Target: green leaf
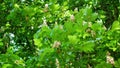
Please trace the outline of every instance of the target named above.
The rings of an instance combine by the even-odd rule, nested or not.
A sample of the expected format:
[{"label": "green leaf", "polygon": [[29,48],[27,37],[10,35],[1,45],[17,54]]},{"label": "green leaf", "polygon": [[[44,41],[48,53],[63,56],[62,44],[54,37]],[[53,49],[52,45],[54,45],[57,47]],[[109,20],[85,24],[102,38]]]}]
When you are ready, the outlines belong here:
[{"label": "green leaf", "polygon": [[44,48],[42,54],[41,52],[39,60],[40,62],[45,61],[45,59],[49,58],[49,57],[54,51],[54,49],[52,48],[46,47],[48,48]]},{"label": "green leaf", "polygon": [[69,42],[72,44],[77,44],[77,43],[79,40],[76,35],[68,35]]},{"label": "green leaf", "polygon": [[73,24],[73,22],[67,22],[64,24],[67,34],[70,34],[74,32],[75,30]]},{"label": "green leaf", "polygon": [[[92,29],[96,31],[98,31],[102,29],[101,26],[101,24],[99,23],[95,23],[92,25]],[[97,28],[96,29],[96,27],[97,27]]]},{"label": "green leaf", "polygon": [[3,46],[3,42],[0,42],[0,47]]},{"label": "green leaf", "polygon": [[89,21],[95,21],[95,20],[98,16],[98,14],[97,13],[93,13],[91,16],[91,20]]},{"label": "green leaf", "polygon": [[23,12],[22,10],[23,15],[27,16],[31,16],[30,17],[34,15],[36,12],[36,8],[34,8],[30,6],[24,6]]},{"label": "green leaf", "polygon": [[53,40],[60,40],[58,41],[62,40],[60,41],[64,40],[65,36],[64,30],[63,29],[61,24],[61,26],[59,25],[55,25],[55,26],[51,31],[50,35]]},{"label": "green leaf", "polygon": [[50,0],[51,3],[57,3],[57,0]]},{"label": "green leaf", "polygon": [[112,25],[112,30],[120,30],[120,25],[119,21],[114,21]]},{"label": "green leaf", "polygon": [[89,42],[84,42],[83,45],[80,46],[81,49],[79,49],[85,52],[90,52],[94,51],[94,45],[95,47],[94,41],[87,41]]},{"label": "green leaf", "polygon": [[100,15],[100,18],[104,19],[106,16],[104,15]]},{"label": "green leaf", "polygon": [[116,62],[115,60],[115,67],[118,68],[120,67],[120,60],[119,58]]},{"label": "green leaf", "polygon": [[34,44],[39,47],[43,46],[42,45],[41,40],[43,39],[41,38],[39,39],[34,39]]},{"label": "green leaf", "polygon": [[12,68],[12,65],[10,64],[4,64],[3,63],[2,68]]},{"label": "green leaf", "polygon": [[100,64],[97,64],[95,68],[112,68],[112,65],[105,62],[101,62]]},{"label": "green leaf", "polygon": [[2,39],[0,39],[0,47],[4,46],[3,45]]},{"label": "green leaf", "polygon": [[78,23],[82,23],[84,17],[83,16],[83,11],[81,9],[75,16],[75,18],[77,22]]}]

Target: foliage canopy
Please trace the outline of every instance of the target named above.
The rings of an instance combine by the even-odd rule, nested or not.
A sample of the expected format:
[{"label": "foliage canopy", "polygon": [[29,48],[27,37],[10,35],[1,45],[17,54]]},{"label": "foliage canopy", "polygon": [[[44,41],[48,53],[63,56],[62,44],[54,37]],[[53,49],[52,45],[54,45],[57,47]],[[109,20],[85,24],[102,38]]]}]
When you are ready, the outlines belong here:
[{"label": "foliage canopy", "polygon": [[120,59],[119,55],[120,51],[120,18],[119,14],[120,6],[120,1],[118,0],[0,0],[0,68],[16,68],[14,67],[21,68],[92,68],[114,68],[112,67],[119,68],[120,66]]}]

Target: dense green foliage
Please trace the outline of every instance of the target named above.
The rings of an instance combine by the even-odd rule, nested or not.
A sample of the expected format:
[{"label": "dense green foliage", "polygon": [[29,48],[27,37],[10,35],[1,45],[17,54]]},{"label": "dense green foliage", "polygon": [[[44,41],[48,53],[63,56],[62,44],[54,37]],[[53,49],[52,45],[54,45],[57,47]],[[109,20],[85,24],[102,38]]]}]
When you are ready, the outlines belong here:
[{"label": "dense green foliage", "polygon": [[119,14],[120,6],[120,1],[118,0],[0,0],[0,68],[120,68],[120,55],[119,57],[120,51],[120,18]]}]

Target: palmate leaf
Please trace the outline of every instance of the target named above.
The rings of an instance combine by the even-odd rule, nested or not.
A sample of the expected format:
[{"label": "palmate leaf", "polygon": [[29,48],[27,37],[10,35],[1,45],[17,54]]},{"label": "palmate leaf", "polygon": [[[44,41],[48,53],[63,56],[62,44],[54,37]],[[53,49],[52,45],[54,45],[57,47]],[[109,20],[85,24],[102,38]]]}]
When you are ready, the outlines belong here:
[{"label": "palmate leaf", "polygon": [[53,40],[60,40],[60,41],[64,40],[65,36],[64,29],[63,31],[62,25],[56,25],[51,31],[50,36],[52,39]]},{"label": "palmate leaf", "polygon": [[89,42],[84,42],[82,46],[81,44],[80,50],[84,51],[82,52],[88,52],[86,53],[94,51],[94,47],[95,45],[93,41],[87,41]]},{"label": "palmate leaf", "polygon": [[[92,29],[96,31],[101,30],[101,24],[97,23],[95,23],[92,25]],[[96,29],[96,27],[97,27],[97,28]]]},{"label": "palmate leaf", "polygon": [[68,38],[70,43],[73,44],[77,44],[77,43],[79,40],[76,35],[71,36],[73,35],[69,35]]},{"label": "palmate leaf", "polygon": [[49,57],[54,51],[54,49],[52,48],[46,47],[45,49],[44,47],[42,54],[41,52],[38,60],[38,61],[43,62],[41,61],[45,62],[45,59],[49,58]]},{"label": "palmate leaf", "polygon": [[66,22],[64,25],[65,29],[68,35],[69,34],[74,33],[75,29],[74,30],[75,26],[74,28],[74,23],[70,22]]}]

